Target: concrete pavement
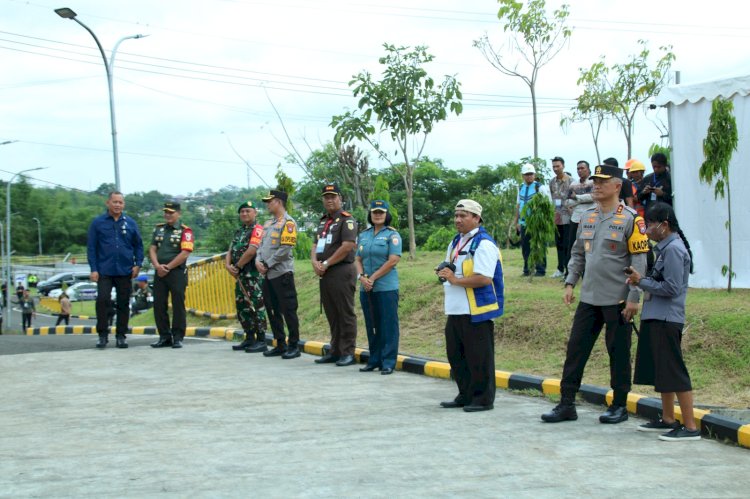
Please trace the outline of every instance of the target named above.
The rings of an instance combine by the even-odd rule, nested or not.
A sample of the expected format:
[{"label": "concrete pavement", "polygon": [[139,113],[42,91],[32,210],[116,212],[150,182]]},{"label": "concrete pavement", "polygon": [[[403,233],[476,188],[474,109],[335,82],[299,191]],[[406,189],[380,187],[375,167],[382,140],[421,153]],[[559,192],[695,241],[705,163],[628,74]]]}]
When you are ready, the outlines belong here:
[{"label": "concrete pavement", "polygon": [[[0,356],[3,393],[0,409],[0,497],[69,497],[73,496],[142,497],[341,497],[468,496],[491,497],[588,497],[633,493],[674,497],[746,497],[750,486],[750,452],[714,441],[668,443],[634,429],[644,421],[634,418],[620,425],[606,426],[597,422],[601,407],[581,403],[578,421],[553,425],[541,423],[538,416],[553,406],[546,398],[525,396],[499,390],[494,411],[473,414],[438,408],[438,402],[455,396],[455,386],[451,381],[398,372],[390,376],[359,372],[357,368],[314,364],[310,354],[290,361],[231,351],[225,341],[193,339],[181,350],[149,348],[152,338],[129,336],[129,350],[91,348]],[[25,340],[84,341],[95,343],[94,335],[30,336]],[[0,352],[7,352],[6,337],[0,337]]]}]

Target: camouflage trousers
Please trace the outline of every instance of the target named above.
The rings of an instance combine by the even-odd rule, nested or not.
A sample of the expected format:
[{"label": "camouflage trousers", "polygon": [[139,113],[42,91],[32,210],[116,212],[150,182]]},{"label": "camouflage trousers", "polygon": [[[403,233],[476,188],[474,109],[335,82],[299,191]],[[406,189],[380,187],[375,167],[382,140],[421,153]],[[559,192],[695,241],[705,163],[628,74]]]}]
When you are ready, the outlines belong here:
[{"label": "camouflage trousers", "polygon": [[235,285],[235,295],[237,315],[238,319],[248,336],[261,333],[265,334],[267,328],[266,311],[262,294],[263,275],[240,275]]}]

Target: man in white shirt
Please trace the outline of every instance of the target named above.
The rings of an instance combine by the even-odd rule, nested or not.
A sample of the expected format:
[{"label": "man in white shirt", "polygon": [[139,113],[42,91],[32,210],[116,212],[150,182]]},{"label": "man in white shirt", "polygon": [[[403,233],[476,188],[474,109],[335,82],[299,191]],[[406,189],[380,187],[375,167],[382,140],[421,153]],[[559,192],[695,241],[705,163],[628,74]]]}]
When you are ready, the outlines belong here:
[{"label": "man in white shirt", "polygon": [[493,319],[503,314],[504,293],[501,255],[496,243],[481,225],[482,206],[473,200],[464,199],[458,202],[455,208],[454,222],[458,233],[448,247],[445,262],[437,268],[437,275],[444,284],[446,324],[445,331],[447,355],[459,392],[455,399],[439,404],[444,408],[461,408],[468,413],[493,409],[495,394],[494,335]]}]

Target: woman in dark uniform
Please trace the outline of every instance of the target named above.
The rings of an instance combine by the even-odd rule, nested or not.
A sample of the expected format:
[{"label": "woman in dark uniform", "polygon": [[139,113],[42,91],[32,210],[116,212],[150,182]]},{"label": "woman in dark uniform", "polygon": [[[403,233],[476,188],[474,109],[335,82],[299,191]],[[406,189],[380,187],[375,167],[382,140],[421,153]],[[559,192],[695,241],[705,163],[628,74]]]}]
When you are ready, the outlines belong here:
[{"label": "woman in dark uniform", "polygon": [[[625,272],[629,272],[628,283],[639,287],[645,292],[641,320],[641,330],[638,343],[634,383],[654,385],[656,391],[661,393],[662,405],[662,418],[637,427],[639,431],[650,431],[663,433],[659,438],[668,441],[680,441],[699,440],[701,432],[696,425],[693,413],[693,398],[691,382],[681,351],[681,341],[685,318],[685,305],[689,275],[693,269],[690,247],[680,228],[672,207],[664,203],[655,203],[646,210],[647,236],[657,243],[654,249],[656,257],[652,271],[644,278],[630,266]],[[675,420],[675,395],[679,402],[682,415],[682,425]]]}]

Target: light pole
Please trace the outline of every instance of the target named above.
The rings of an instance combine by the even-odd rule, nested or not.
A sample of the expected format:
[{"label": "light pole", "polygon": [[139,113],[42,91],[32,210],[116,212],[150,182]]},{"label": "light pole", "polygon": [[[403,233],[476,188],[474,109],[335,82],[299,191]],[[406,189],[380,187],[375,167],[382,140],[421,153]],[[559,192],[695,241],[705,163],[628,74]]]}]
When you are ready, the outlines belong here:
[{"label": "light pole", "polygon": [[117,49],[122,42],[128,39],[136,39],[144,37],[148,35],[137,34],[123,37],[117,41],[111,53],[109,62],[101,44],[97,37],[92,30],[77,18],[77,14],[71,8],[60,8],[54,10],[60,17],[73,20],[89,32],[94,39],[103,59],[107,78],[109,95],[109,101],[111,124],[112,144],[114,164],[115,182],[115,187],[117,191],[121,190],[120,185],[119,162],[115,114],[113,91],[113,77],[114,61]]},{"label": "light pole", "polygon": [[39,219],[35,217],[31,218],[37,222],[38,228],[38,242],[39,254],[41,257],[42,253],[42,244],[41,227],[41,223]]},{"label": "light pole", "polygon": [[5,319],[8,327],[12,327],[12,305],[10,297],[10,291],[12,284],[12,280],[11,249],[11,186],[14,179],[24,173],[44,169],[44,167],[37,167],[16,172],[7,183],[6,202],[6,237],[7,273],[7,288],[8,292],[6,316]]}]

